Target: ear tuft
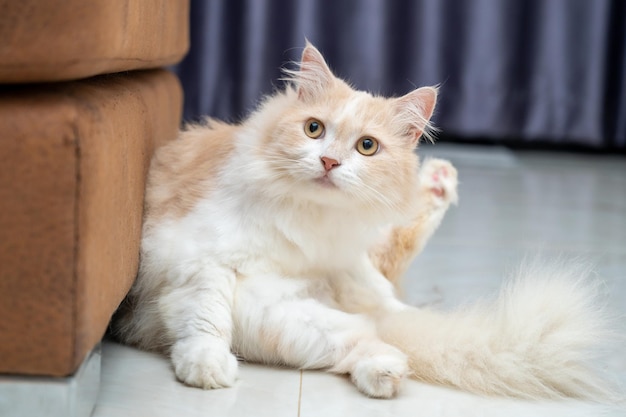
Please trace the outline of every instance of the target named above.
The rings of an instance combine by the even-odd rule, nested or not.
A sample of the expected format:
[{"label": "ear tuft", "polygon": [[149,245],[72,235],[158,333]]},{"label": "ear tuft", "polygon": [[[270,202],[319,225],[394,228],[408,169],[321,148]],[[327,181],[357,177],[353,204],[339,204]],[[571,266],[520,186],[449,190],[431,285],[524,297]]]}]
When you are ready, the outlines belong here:
[{"label": "ear tuft", "polygon": [[430,122],[436,103],[438,91],[437,87],[421,87],[397,99],[395,103],[397,111],[397,122],[401,129],[403,134],[410,136],[416,146],[421,136],[425,137],[429,141],[434,142],[433,134],[436,130]]},{"label": "ear tuft", "polygon": [[325,90],[333,84],[335,77],[320,52],[307,40],[306,45],[303,51],[299,70],[295,71],[287,70],[285,71],[289,77],[288,80],[293,81],[296,86],[299,98],[304,101],[311,101],[323,94]]}]

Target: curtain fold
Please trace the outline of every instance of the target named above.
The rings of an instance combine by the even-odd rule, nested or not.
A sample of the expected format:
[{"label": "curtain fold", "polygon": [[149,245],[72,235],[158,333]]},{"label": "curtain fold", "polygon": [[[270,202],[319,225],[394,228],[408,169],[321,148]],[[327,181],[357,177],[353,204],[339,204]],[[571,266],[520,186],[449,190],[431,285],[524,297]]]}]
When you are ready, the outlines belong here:
[{"label": "curtain fold", "polygon": [[445,133],[459,137],[564,144],[580,144],[597,148],[626,148],[626,3],[621,0],[341,0],[191,0],[191,49],[186,59],[176,68],[185,89],[185,118],[190,121],[206,115],[233,121],[241,119],[255,106],[260,97],[280,85],[280,67],[298,60],[306,37],[320,49],[335,72],[359,88],[387,95],[402,95],[417,86],[440,84],[440,100],[434,121]]}]

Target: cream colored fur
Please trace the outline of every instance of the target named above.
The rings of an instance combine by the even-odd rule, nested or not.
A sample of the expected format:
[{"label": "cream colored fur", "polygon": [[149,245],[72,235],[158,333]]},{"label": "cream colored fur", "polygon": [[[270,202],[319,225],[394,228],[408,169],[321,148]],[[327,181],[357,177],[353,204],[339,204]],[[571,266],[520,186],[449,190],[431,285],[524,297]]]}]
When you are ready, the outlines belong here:
[{"label": "cream colored fur", "polygon": [[407,353],[414,377],[423,381],[454,386],[473,392],[529,398],[548,397],[608,398],[612,395],[598,374],[592,372],[596,350],[612,337],[604,325],[608,321],[599,302],[598,281],[592,278],[588,266],[575,262],[543,262],[535,260],[528,262],[509,279],[497,298],[446,314],[422,309],[413,309],[386,315],[378,321],[379,334],[382,339]]},{"label": "cream colored fur", "polygon": [[[521,275],[492,306],[473,308],[446,315],[410,307],[398,300],[393,284],[413,257],[437,227],[449,205],[456,201],[456,170],[447,161],[429,160],[420,168],[414,149],[427,126],[435,104],[436,90],[425,86],[397,99],[377,97],[354,90],[332,75],[319,52],[309,44],[304,51],[300,70],[291,73],[291,86],[269,98],[241,125],[229,125],[213,121],[183,131],[179,139],[159,150],[152,164],[148,183],[139,275],[113,326],[122,340],[142,348],[163,351],[170,356],[176,376],[186,384],[209,389],[232,386],[238,376],[236,354],[250,361],[349,374],[359,390],[372,397],[394,397],[406,376],[483,393],[531,397],[596,396],[600,385],[586,365],[586,351],[600,341],[602,324],[583,274],[571,269],[535,269]],[[379,140],[378,153],[367,157],[356,150],[356,142],[364,136]],[[315,140],[307,136],[303,128],[310,117],[324,124],[324,134]],[[327,171],[322,157],[334,159],[339,165]]]}]

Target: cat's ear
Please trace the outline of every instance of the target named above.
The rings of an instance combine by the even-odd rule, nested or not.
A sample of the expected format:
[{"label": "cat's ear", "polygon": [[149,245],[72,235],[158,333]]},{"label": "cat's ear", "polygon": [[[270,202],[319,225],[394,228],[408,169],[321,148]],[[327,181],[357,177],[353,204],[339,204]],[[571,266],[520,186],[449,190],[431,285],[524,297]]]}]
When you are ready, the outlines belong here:
[{"label": "cat's ear", "polygon": [[298,97],[302,100],[306,101],[313,100],[323,94],[325,90],[331,86],[335,79],[334,75],[329,68],[322,55],[314,46],[307,41],[306,46],[303,52],[300,64],[300,69],[294,74],[294,80],[297,87]]},{"label": "cat's ear", "polygon": [[402,133],[410,137],[415,146],[418,144],[420,137],[424,136],[428,140],[433,141],[432,134],[434,129],[429,122],[434,110],[437,98],[437,87],[421,87],[395,100],[396,111],[398,116],[396,122],[398,123]]}]

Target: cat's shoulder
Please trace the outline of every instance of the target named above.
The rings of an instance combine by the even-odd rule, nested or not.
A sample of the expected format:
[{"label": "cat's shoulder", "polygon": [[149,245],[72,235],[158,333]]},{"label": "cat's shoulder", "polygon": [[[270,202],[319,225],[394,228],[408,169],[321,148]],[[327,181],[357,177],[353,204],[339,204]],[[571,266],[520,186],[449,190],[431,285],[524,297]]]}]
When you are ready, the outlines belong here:
[{"label": "cat's shoulder", "polygon": [[239,126],[211,119],[207,119],[204,123],[188,125],[180,131],[178,138],[159,148],[156,152],[150,168],[146,199],[146,208],[151,215],[161,216],[165,214],[182,215],[190,210],[209,191],[220,170],[231,157],[235,148],[235,141]]},{"label": "cat's shoulder", "polygon": [[205,159],[215,153],[220,154],[227,152],[231,152],[234,147],[234,137],[240,126],[231,124],[214,119],[206,119],[202,124],[187,124],[179,133],[178,138],[170,142],[158,150],[156,154],[157,159],[166,159],[171,158],[179,160],[198,159]]}]

